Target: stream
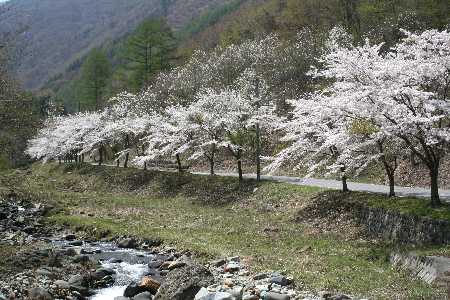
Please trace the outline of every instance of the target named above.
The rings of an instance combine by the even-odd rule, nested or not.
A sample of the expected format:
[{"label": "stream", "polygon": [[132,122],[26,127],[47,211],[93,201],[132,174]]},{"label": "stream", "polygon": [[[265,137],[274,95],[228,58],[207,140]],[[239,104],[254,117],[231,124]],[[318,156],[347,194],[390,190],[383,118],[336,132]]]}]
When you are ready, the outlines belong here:
[{"label": "stream", "polygon": [[111,269],[116,273],[113,275],[114,283],[109,287],[93,290],[94,295],[88,298],[92,300],[110,300],[123,295],[126,288],[131,282],[139,282],[145,276],[149,275],[162,281],[158,268],[150,268],[149,265],[153,262],[167,260],[168,256],[150,253],[140,250],[119,248],[116,244],[110,243],[90,243],[84,242],[82,246],[74,246],[66,241],[57,240],[52,242],[56,247],[69,248],[73,248],[81,253],[89,256],[91,260],[100,262],[102,268]]}]

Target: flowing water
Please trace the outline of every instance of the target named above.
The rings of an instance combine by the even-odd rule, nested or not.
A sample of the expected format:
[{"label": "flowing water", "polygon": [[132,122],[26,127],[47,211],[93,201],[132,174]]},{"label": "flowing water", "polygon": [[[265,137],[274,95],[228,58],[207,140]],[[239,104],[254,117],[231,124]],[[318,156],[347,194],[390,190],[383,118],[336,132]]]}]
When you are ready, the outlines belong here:
[{"label": "flowing water", "polygon": [[[83,246],[72,248],[78,248],[91,257],[92,260],[96,261],[100,261],[102,267],[114,270],[115,272],[113,285],[102,289],[95,290],[95,295],[89,298],[92,300],[111,300],[118,296],[122,296],[126,288],[130,283],[141,280],[143,276],[151,274],[151,275],[160,274],[157,270],[149,268],[148,264],[153,261],[166,258],[165,256],[152,254],[144,251],[129,249],[119,249],[116,245],[108,243],[84,243]],[[55,244],[65,244],[67,247],[67,242],[56,241]]]},{"label": "flowing water", "polygon": [[134,281],[138,281],[149,271],[148,264],[132,264],[127,262],[115,263],[105,262],[101,264],[103,267],[112,269],[116,271],[115,280],[114,285],[110,287],[97,290],[95,295],[89,299],[96,300],[102,300],[113,299],[118,296],[123,296],[124,291],[128,284],[132,283]]}]

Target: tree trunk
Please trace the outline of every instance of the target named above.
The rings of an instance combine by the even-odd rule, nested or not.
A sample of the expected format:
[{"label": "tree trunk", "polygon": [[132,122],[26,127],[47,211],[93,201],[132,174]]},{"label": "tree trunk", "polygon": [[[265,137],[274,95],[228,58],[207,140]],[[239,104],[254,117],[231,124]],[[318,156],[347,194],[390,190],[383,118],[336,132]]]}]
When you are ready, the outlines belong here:
[{"label": "tree trunk", "polygon": [[61,158],[58,158],[58,164],[61,165]]},{"label": "tree trunk", "polygon": [[256,125],[256,167],[256,172],[257,181],[259,182],[261,179],[261,150],[260,131],[260,127],[258,122]]},{"label": "tree trunk", "polygon": [[341,167],[341,171],[342,175],[341,174],[342,184],[342,191],[345,192],[349,192],[348,186],[347,183],[347,176],[345,174],[345,167]]},{"label": "tree trunk", "polygon": [[116,161],[116,167],[120,167],[120,161],[118,158]]},{"label": "tree trunk", "polygon": [[388,171],[387,173],[389,181],[389,186],[390,190],[389,193],[389,197],[395,197],[395,177],[393,172]]},{"label": "tree trunk", "polygon": [[[125,138],[125,148],[128,149],[129,149],[130,144],[129,139],[129,135],[127,134]],[[125,168],[129,167],[128,166],[129,156],[129,152],[127,152],[125,156],[124,167]]]},{"label": "tree trunk", "polygon": [[388,175],[389,185],[389,197],[394,197],[395,195],[395,176],[396,162],[394,168],[392,168],[386,160],[384,157],[382,161],[385,169],[385,170],[387,177]]},{"label": "tree trunk", "polygon": [[99,161],[98,165],[101,166],[103,162],[103,147],[100,147],[99,150]]},{"label": "tree trunk", "polygon": [[147,162],[145,162],[144,165],[144,170],[147,170]]},{"label": "tree trunk", "polygon": [[241,159],[238,159],[237,162],[238,172],[239,178],[239,182],[242,182],[243,180],[242,164],[242,163]]},{"label": "tree trunk", "polygon": [[436,207],[441,205],[441,203],[439,195],[439,185],[438,181],[439,177],[439,166],[434,166],[434,167],[430,169],[431,189],[431,205],[432,207]]},{"label": "tree trunk", "polygon": [[179,173],[183,172],[181,162],[180,155],[178,154],[176,154],[176,158],[177,162],[178,170]]},{"label": "tree trunk", "polygon": [[210,174],[211,176],[215,175],[214,172],[214,158],[210,159],[209,158],[210,166]]},{"label": "tree trunk", "polygon": [[126,153],[125,157],[124,166],[122,167],[127,168],[128,168],[129,154],[130,153]]}]

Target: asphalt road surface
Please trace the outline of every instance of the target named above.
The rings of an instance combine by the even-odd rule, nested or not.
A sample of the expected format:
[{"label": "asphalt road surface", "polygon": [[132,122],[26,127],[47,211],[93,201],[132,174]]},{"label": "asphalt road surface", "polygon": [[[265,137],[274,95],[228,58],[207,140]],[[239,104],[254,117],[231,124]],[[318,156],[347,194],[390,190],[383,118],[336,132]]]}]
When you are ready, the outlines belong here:
[{"label": "asphalt road surface", "polygon": [[[277,176],[263,175],[260,177],[264,180],[269,180],[288,183],[296,185],[317,187],[331,189],[341,189],[342,185],[341,181],[337,180],[306,178],[283,176]],[[348,181],[348,188],[352,191],[357,191],[374,193],[389,194],[389,186],[384,185],[352,182]],[[430,198],[430,189],[417,187],[405,187],[395,186],[396,195],[400,197],[409,197]],[[450,202],[450,190],[440,189],[440,196],[442,201]],[[237,177],[237,174],[231,173],[215,173],[219,176],[230,176]],[[256,174],[245,174],[244,178],[256,178]],[[209,173],[199,172],[193,172],[193,174],[206,175]]]}]

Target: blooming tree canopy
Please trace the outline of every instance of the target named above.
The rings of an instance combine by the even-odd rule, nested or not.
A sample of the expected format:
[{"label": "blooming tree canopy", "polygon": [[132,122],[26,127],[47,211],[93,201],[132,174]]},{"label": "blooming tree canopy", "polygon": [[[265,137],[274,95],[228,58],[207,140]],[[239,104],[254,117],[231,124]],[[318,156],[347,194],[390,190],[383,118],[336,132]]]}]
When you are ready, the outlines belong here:
[{"label": "blooming tree canopy", "polygon": [[[292,121],[279,127],[287,131],[284,140],[292,142],[290,146],[281,152],[269,168],[275,169],[285,162],[299,157],[303,151],[306,155],[300,161],[314,162],[328,148],[333,147],[340,154],[330,161],[322,159],[312,165],[314,169],[322,165],[341,165],[363,167],[368,164],[360,162],[376,158],[387,158],[386,147],[378,147],[378,153],[371,151],[359,151],[368,146],[374,146],[386,143],[399,150],[398,143],[403,143],[426,164],[430,171],[432,203],[436,205],[440,203],[438,191],[438,176],[440,159],[448,152],[450,135],[448,116],[450,115],[448,99],[450,80],[450,33],[446,31],[428,30],[418,35],[404,31],[405,38],[386,54],[381,53],[382,44],[372,46],[367,40],[364,45],[356,47],[340,42],[346,38],[334,30],[329,45],[329,51],[320,62],[324,68],[314,71],[315,78],[322,78],[332,82],[330,86],[313,94],[307,99],[292,101],[295,108]],[[358,139],[351,129],[357,124],[365,124],[367,131],[364,137],[360,134]],[[365,156],[355,155],[360,152]]]}]

